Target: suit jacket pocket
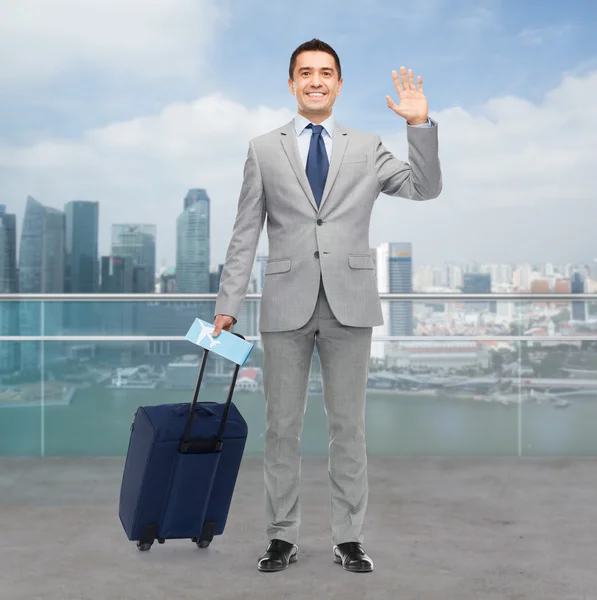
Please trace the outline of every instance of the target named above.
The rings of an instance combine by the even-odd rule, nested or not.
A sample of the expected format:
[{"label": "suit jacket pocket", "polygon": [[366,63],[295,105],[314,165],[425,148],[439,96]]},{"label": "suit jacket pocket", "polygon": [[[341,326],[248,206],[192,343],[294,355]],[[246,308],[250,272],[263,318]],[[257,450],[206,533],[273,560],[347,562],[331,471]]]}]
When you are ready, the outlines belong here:
[{"label": "suit jacket pocket", "polygon": [[364,255],[349,255],[348,260],[350,267],[354,269],[374,269],[374,264],[373,260],[370,256]]},{"label": "suit jacket pocket", "polygon": [[266,263],[264,273],[266,275],[286,272],[290,270],[291,266],[291,259],[275,259]]}]

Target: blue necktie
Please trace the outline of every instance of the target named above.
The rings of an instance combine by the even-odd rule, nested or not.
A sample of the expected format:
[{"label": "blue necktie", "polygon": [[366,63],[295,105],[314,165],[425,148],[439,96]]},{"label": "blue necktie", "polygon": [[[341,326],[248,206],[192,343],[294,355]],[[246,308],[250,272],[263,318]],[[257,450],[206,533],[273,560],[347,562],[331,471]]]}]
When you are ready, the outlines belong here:
[{"label": "blue necktie", "polygon": [[324,141],[322,137],[323,126],[310,124],[306,126],[312,129],[312,133],[310,143],[306,166],[306,173],[318,207],[319,207],[323,192],[329,168],[329,163]]}]

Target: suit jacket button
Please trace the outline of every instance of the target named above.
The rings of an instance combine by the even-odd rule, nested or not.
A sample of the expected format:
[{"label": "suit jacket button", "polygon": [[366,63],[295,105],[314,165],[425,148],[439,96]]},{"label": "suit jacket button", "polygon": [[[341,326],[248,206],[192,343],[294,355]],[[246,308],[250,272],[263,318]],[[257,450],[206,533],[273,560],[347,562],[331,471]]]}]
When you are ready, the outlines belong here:
[{"label": "suit jacket button", "polygon": [[315,259],[316,258],[319,258],[319,251],[316,251],[314,254]]},{"label": "suit jacket button", "polygon": [[320,219],[317,220],[317,225],[321,226],[323,223],[324,222]]}]

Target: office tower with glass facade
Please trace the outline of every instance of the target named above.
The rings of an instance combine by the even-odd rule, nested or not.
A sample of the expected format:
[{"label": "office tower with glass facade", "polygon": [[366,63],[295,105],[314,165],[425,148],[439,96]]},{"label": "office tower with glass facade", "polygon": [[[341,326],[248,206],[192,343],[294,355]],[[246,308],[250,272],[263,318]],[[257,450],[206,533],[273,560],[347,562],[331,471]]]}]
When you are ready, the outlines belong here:
[{"label": "office tower with glass facade", "polygon": [[155,292],[156,278],[156,226],[149,224],[114,224],[112,226],[111,255],[119,257],[127,257],[132,259],[133,266],[138,267],[135,279],[136,285],[133,293],[151,293]]},{"label": "office tower with glass facade", "polygon": [[88,201],[70,201],[65,206],[66,236],[66,272],[65,293],[97,293],[99,283],[98,240],[99,203]]},{"label": "office tower with glass facade", "polygon": [[[99,286],[98,233],[99,203],[88,201],[70,201],[65,206],[66,241],[65,292],[69,293],[86,294],[97,293]],[[101,315],[98,304],[86,301],[75,302],[65,301],[64,306],[65,327],[73,333],[86,334],[94,330]]]},{"label": "office tower with glass facade", "polygon": [[[64,293],[65,271],[65,216],[63,212],[46,206],[29,196],[27,200],[20,242],[19,263],[19,293]],[[63,327],[63,309],[60,302],[45,302],[43,308],[36,302],[22,302],[20,306],[20,334],[25,335],[37,335],[61,332]],[[22,343],[21,354],[21,370],[37,370],[40,366],[40,346],[38,342]],[[61,356],[63,348],[59,341],[45,346],[45,360],[50,361]]]},{"label": "office tower with glass facade", "polygon": [[178,293],[210,293],[210,200],[205,189],[190,189],[184,200],[184,209],[177,219],[176,254],[176,289]]},{"label": "office tower with glass facade", "polygon": [[[492,291],[492,283],[491,274],[487,273],[470,272],[464,274],[462,292],[465,294],[490,294]],[[497,302],[482,302],[476,301],[478,302],[466,302],[465,307],[469,309],[482,310],[487,310],[493,313],[497,313]]]},{"label": "office tower with glass facade", "polygon": [[[577,321],[586,321],[587,317],[587,309],[585,301],[573,301],[571,304],[571,319]],[[570,292],[573,294],[581,294],[585,292],[585,276],[577,271],[572,274],[570,280]]]},{"label": "office tower with glass facade", "polygon": [[[387,260],[388,280],[389,293],[412,293],[413,289],[412,283],[413,275],[412,252],[412,243],[405,242],[403,243],[389,243],[388,248]],[[395,300],[390,302],[390,335],[409,336],[413,335],[413,308],[412,301]]]},{"label": "office tower with glass facade", "polygon": [[[5,206],[0,204],[0,293],[9,294],[18,292],[16,253],[16,215],[6,213]],[[19,304],[15,302],[1,302],[0,307],[0,335],[19,335]],[[0,372],[4,373],[16,371],[19,365],[19,350],[20,344],[11,342],[0,342]]]}]

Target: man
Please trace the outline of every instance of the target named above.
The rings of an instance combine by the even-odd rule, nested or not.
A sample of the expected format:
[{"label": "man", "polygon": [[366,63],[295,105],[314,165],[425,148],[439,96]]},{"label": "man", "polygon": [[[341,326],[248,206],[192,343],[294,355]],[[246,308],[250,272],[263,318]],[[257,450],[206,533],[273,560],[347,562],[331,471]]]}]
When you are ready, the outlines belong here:
[{"label": "man", "polygon": [[365,440],[365,400],[373,326],[384,324],[368,237],[371,212],[378,193],[418,200],[434,199],[441,193],[442,179],[438,153],[437,123],[429,118],[420,75],[416,88],[412,71],[391,72],[400,99],[397,105],[387,96],[388,107],[406,120],[410,164],[398,160],[383,146],[378,135],[357,131],[336,123],[331,110],[343,84],[339,57],[327,43],[314,39],[299,46],[291,55],[288,85],[298,104],[298,113],[291,123],[250,141],[235,223],[222,274],[216,305],[214,336],[233,327],[245,296],[260,234],[266,217],[269,245],[260,310],[260,330],[263,348],[263,379],[266,407],[264,470],[268,547],[257,563],[259,571],[281,571],[297,560],[300,511],[298,494],[301,462],[300,444],[313,348],[317,345],[322,371],[323,395],[329,430],[329,474],[334,561],[352,572],[372,572],[374,564],[362,547],[362,526],[368,498],[367,463]]}]

